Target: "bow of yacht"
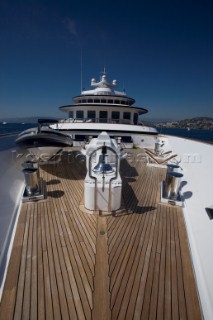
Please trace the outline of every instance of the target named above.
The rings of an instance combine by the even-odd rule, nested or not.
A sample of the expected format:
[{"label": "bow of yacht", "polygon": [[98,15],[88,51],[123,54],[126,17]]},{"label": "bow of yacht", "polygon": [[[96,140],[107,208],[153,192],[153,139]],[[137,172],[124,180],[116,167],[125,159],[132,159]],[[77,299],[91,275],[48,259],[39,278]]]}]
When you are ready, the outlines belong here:
[{"label": "bow of yacht", "polygon": [[[93,90],[83,91],[81,95],[74,98],[75,104],[60,108],[69,113],[68,118],[56,124],[50,124],[51,129],[70,136],[73,145],[65,146],[57,157],[45,162],[37,159],[37,167],[27,171],[27,175],[33,175],[31,180],[24,175],[23,163],[29,161],[29,153],[18,154],[14,141],[16,137],[1,137],[0,142],[0,165],[1,237],[0,280],[1,293],[0,319],[7,311],[8,319],[37,317],[73,319],[145,319],[152,318],[211,319],[213,312],[213,258],[211,247],[213,240],[213,202],[212,198],[213,182],[213,171],[211,165],[213,154],[213,146],[209,144],[172,136],[160,135],[155,128],[150,128],[139,124],[138,117],[147,111],[143,108],[133,107],[134,99],[127,97],[125,92],[115,91],[116,82],[108,83],[104,72],[100,82],[92,81]],[[43,185],[44,194],[42,199],[36,197],[34,193],[39,191],[39,180]],[[28,193],[27,201],[23,201],[24,192]]]}]

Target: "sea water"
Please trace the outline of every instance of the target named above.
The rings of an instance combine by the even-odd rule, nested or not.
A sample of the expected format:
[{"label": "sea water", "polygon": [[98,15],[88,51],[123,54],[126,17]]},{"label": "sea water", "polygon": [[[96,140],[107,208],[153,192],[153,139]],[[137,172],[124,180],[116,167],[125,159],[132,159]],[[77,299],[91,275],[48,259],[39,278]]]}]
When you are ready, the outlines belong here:
[{"label": "sea water", "polygon": [[188,138],[202,141],[209,142],[213,142],[213,130],[192,129],[188,130],[189,129],[175,128],[158,128],[159,133],[171,135]]},{"label": "sea water", "polygon": [[35,123],[5,123],[7,124],[0,123],[0,135],[15,133],[21,132],[29,128],[37,127],[37,124]]}]

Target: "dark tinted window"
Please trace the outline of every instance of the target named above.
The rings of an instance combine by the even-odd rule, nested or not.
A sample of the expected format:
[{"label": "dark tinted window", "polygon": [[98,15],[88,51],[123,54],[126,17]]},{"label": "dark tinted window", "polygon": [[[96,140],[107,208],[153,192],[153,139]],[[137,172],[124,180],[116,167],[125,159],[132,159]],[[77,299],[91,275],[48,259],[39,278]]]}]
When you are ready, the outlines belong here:
[{"label": "dark tinted window", "polygon": [[92,110],[89,110],[87,114],[87,118],[89,119],[93,119],[93,121],[96,117],[96,112]]},{"label": "dark tinted window", "polygon": [[76,113],[76,118],[79,119],[83,119],[84,115],[84,112],[81,110],[77,110]]},{"label": "dark tinted window", "polygon": [[125,119],[130,120],[131,118],[131,113],[129,112],[124,112],[123,115],[123,119]]},{"label": "dark tinted window", "polygon": [[69,111],[69,118],[73,118],[73,111]]},{"label": "dark tinted window", "polygon": [[120,117],[120,112],[116,111],[112,111],[112,119],[119,119]]},{"label": "dark tinted window", "polygon": [[100,116],[100,122],[107,122],[107,118],[108,114],[107,111],[100,111],[99,118]]}]

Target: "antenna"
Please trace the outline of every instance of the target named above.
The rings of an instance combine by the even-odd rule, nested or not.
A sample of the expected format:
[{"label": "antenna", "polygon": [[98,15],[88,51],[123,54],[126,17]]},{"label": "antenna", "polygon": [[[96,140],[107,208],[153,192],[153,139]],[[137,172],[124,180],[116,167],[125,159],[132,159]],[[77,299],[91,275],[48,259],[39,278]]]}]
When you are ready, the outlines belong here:
[{"label": "antenna", "polygon": [[83,67],[83,63],[82,59],[83,61],[82,56],[82,48],[81,46],[81,50],[80,65],[80,80],[81,84],[80,82],[81,88],[81,93],[83,89],[83,70],[82,72]]},{"label": "antenna", "polygon": [[106,67],[104,62],[103,69],[103,70],[100,74],[100,82],[102,80],[102,76],[105,75],[106,75]]}]

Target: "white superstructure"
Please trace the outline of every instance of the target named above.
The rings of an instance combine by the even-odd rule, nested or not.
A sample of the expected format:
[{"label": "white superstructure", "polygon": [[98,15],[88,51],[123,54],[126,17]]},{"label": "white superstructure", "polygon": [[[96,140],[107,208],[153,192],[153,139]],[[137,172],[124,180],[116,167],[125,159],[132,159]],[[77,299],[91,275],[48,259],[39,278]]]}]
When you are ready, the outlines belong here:
[{"label": "white superstructure", "polygon": [[143,114],[148,112],[146,108],[137,107],[133,105],[135,101],[134,99],[127,96],[125,90],[121,91],[116,90],[117,81],[115,79],[110,83],[107,79],[105,71],[104,71],[99,82],[98,82],[93,78],[91,81],[92,90],[85,90],[81,91],[81,95],[74,97],[73,100],[74,104],[63,106],[59,108],[62,111],[68,113],[68,118],[60,121],[57,125],[53,125],[52,128],[68,132],[72,134],[72,138],[79,141],[84,141],[90,135],[96,136],[103,131],[107,131],[112,136],[121,136],[124,141],[125,137],[131,138],[135,133],[142,134],[156,135],[157,131],[155,128],[142,125],[139,118]]}]

